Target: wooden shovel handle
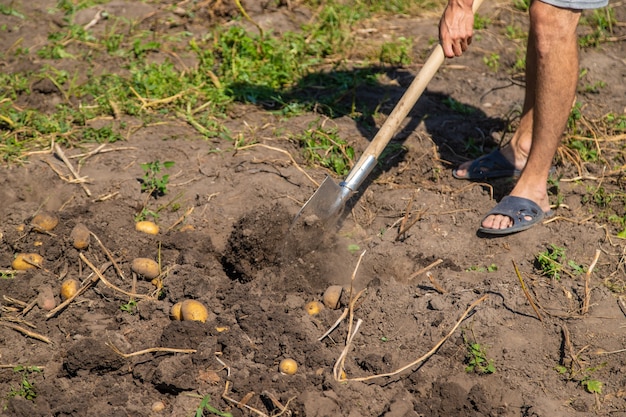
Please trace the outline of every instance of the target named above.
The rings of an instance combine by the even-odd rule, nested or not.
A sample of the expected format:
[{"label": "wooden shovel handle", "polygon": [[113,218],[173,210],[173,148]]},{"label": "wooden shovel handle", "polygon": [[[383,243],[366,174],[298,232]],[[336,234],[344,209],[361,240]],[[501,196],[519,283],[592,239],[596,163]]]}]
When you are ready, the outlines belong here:
[{"label": "wooden shovel handle", "polygon": [[[405,118],[413,107],[443,62],[445,58],[442,46],[437,44],[422,68],[411,83],[391,113],[355,165],[352,169],[350,173],[356,173],[360,171],[362,167],[372,156],[377,159],[380,155],[397,130],[400,124]],[[473,7],[474,14],[480,6],[483,0],[474,0]]]}]

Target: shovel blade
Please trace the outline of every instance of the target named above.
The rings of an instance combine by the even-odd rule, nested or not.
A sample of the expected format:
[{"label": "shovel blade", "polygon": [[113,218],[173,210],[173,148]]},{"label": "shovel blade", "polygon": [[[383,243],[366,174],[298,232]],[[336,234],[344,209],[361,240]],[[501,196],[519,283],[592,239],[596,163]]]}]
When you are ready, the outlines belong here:
[{"label": "shovel blade", "polygon": [[350,190],[335,183],[328,175],[316,191],[302,207],[294,219],[292,227],[300,217],[305,218],[312,215],[316,216],[318,220],[326,226],[332,223],[338,219],[342,212],[350,192]]}]

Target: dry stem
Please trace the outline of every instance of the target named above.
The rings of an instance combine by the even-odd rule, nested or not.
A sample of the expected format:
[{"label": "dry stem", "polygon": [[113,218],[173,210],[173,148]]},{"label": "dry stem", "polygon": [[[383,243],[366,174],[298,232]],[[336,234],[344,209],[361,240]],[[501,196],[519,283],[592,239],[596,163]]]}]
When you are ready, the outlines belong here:
[{"label": "dry stem", "polygon": [[591,274],[600,256],[601,252],[599,249],[597,249],[593,260],[586,273],[585,278],[585,289],[582,307],[581,312],[584,315],[588,313],[589,307],[591,290],[590,287],[590,280]]},{"label": "dry stem", "polygon": [[135,356],[137,356],[149,353],[161,352],[176,353],[194,353],[197,351],[194,349],[184,349],[170,348],[158,347],[145,349],[127,354],[122,352],[114,345],[110,341],[105,343],[108,346],[116,353],[121,356],[125,358],[129,358]]},{"label": "dry stem", "polygon": [[[489,295],[485,295],[475,301],[467,308],[447,335],[436,344],[432,349],[422,356],[414,361],[392,372],[381,374],[364,377],[354,378],[336,379],[339,381],[365,381],[381,377],[388,377],[396,375],[423,362],[435,353],[452,335],[460,325],[475,307],[487,299]],[[349,339],[352,340],[353,336]]]},{"label": "dry stem", "polygon": [[528,300],[531,306],[535,312],[538,318],[541,322],[544,322],[527,288],[520,272],[515,262],[516,261],[512,261],[514,268],[514,269],[519,280],[524,294]]},{"label": "dry stem", "polygon": [[42,341],[49,344],[52,344],[52,341],[48,338],[47,337],[31,331],[20,326],[5,322],[6,321],[0,321],[0,325],[10,328],[32,338]]},{"label": "dry stem", "polygon": [[55,143],[54,146],[54,151],[57,156],[63,161],[74,177],[79,183],[89,198],[91,196],[91,192],[88,187],[83,183],[84,179],[80,177],[78,173],[73,166],[59,145]]}]

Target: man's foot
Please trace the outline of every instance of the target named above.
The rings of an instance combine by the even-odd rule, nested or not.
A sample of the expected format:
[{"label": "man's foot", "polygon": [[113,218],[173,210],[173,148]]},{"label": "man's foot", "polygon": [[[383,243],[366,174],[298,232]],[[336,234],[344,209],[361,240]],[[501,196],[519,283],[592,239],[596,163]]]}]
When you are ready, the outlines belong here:
[{"label": "man's foot", "polygon": [[544,219],[553,215],[546,197],[542,203],[548,207],[544,209],[538,204],[528,198],[513,196],[510,195],[503,198],[484,218],[479,229],[480,232],[493,235],[506,235],[526,230],[530,228]]},{"label": "man's foot", "polygon": [[[521,152],[515,153],[510,145],[501,149],[497,149],[472,161],[465,162],[453,171],[453,176],[458,179],[475,180],[481,180],[506,177],[518,177],[526,163],[527,155]],[[521,154],[518,159],[515,154]]]}]

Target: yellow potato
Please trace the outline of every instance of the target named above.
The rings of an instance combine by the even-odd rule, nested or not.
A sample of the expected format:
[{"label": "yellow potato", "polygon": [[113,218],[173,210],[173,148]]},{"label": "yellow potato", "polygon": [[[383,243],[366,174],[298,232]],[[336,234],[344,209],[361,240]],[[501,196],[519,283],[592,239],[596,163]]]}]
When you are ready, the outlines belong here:
[{"label": "yellow potato", "polygon": [[343,290],[342,286],[336,285],[328,287],[323,296],[323,302],[325,306],[331,309],[335,309],[339,308],[341,295]]},{"label": "yellow potato", "polygon": [[181,311],[183,320],[190,321],[197,321],[206,322],[209,314],[207,309],[201,302],[194,300],[185,300],[181,306]]},{"label": "yellow potato", "polygon": [[76,294],[80,287],[80,283],[76,280],[72,278],[69,278],[62,282],[60,294],[64,301],[72,297]]},{"label": "yellow potato", "polygon": [[16,255],[16,256],[11,265],[14,270],[26,270],[43,266],[43,258],[41,255],[34,253],[20,253]]},{"label": "yellow potato", "polygon": [[182,302],[176,302],[172,307],[170,313],[171,318],[178,321],[182,320],[182,313],[181,309],[182,305]]},{"label": "yellow potato", "polygon": [[316,315],[320,313],[320,312],[323,308],[323,304],[318,301],[312,301],[308,303],[307,303],[305,307],[306,310],[309,315]]},{"label": "yellow potato", "polygon": [[136,223],[135,228],[138,231],[149,234],[155,235],[159,233],[159,226],[154,223],[155,222],[149,221],[140,221]]},{"label": "yellow potato", "polygon": [[85,249],[89,246],[90,242],[90,237],[91,235],[89,229],[82,223],[77,223],[70,233],[70,238],[74,247],[79,250]]},{"label": "yellow potato", "polygon": [[298,366],[296,361],[290,358],[286,358],[281,361],[279,365],[279,371],[283,374],[288,375],[292,375],[296,373]]},{"label": "yellow potato", "polygon": [[149,280],[151,280],[159,276],[160,272],[158,263],[150,258],[135,258],[131,264],[131,270],[136,273],[143,276]]},{"label": "yellow potato", "polygon": [[34,229],[38,231],[49,232],[57,226],[59,222],[59,218],[56,213],[48,212],[41,212],[32,217],[31,224]]}]

